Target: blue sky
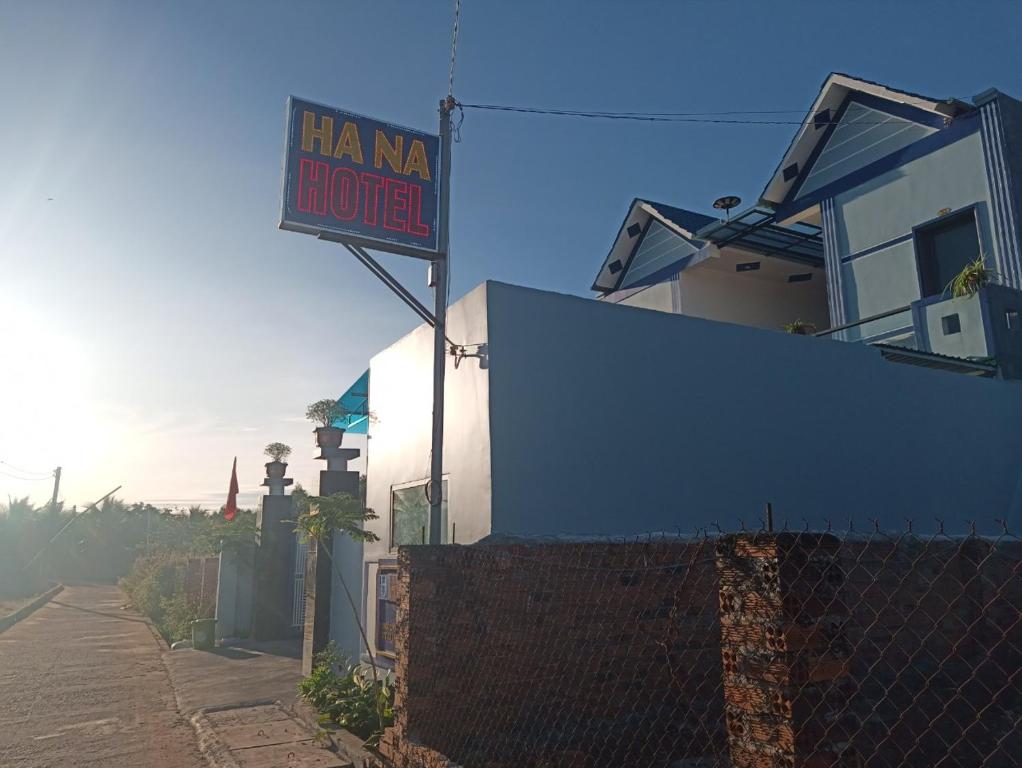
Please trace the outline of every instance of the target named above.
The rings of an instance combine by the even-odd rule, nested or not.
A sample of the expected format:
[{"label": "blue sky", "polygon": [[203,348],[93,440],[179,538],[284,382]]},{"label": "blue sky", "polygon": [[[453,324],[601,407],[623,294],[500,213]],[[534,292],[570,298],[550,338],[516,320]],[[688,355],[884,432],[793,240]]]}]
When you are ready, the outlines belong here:
[{"label": "blue sky", "polygon": [[[294,445],[294,476],[312,486],[311,437],[302,416],[306,402],[339,393],[366,368],[370,356],[414,327],[414,316],[338,247],[277,229],[285,99],[292,94],[421,129],[435,129],[437,101],[446,93],[453,2],[8,2],[0,4],[0,86],[8,104],[0,128],[0,271],[5,291],[0,324],[8,342],[0,384],[0,460],[34,470],[62,464],[67,501],[81,503],[124,482],[123,496],[162,503],[221,503],[232,456],[237,455],[244,501],[254,502],[262,472],[261,446],[275,439]],[[829,71],[841,71],[930,96],[967,98],[991,86],[1022,97],[1021,5],[1017,3],[507,2],[464,0],[454,95],[464,102],[628,111],[806,110]],[[452,297],[488,278],[585,296],[632,197],[640,196],[706,212],[722,193],[755,200],[794,132],[794,127],[625,123],[467,111],[452,160]],[[427,301],[422,263],[385,256],[382,260]],[[0,495],[30,493],[42,500],[47,484],[22,482],[0,473]]]}]

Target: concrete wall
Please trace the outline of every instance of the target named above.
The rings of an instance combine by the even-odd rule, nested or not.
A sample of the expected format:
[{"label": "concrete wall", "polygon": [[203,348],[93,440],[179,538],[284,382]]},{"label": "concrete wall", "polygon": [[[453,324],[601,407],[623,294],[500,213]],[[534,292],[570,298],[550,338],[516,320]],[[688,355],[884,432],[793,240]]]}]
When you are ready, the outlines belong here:
[{"label": "concrete wall", "polygon": [[[720,262],[710,260],[680,273],[680,314],[780,331],[787,323],[797,320],[811,323],[821,331],[829,326],[825,281],[822,270],[803,267],[753,254],[743,254],[733,249],[721,251]],[[759,271],[737,272],[734,266],[736,261],[760,262],[761,267]],[[786,280],[789,273],[813,273],[813,280],[789,284]]]},{"label": "concrete wall", "polygon": [[[923,348],[941,354],[964,358],[994,356],[994,351],[988,345],[988,326],[983,297],[979,294],[948,299],[934,296],[932,301],[922,301],[915,309],[917,316],[918,336]],[[957,315],[960,331],[948,333],[943,326],[943,318]]]},{"label": "concrete wall", "polygon": [[[977,203],[981,249],[991,254],[991,220],[989,208],[990,195],[986,176],[981,135],[975,132],[939,150],[910,162],[834,197],[838,252],[843,258],[911,234],[913,227],[937,218],[942,209],[956,210]],[[842,280],[848,322],[906,305],[921,296],[913,240],[908,238],[842,264]]]},{"label": "concrete wall", "polygon": [[[490,416],[494,532],[628,534],[660,529],[688,531],[717,521],[732,529],[740,518],[757,527],[766,501],[773,502],[776,519],[796,525],[872,517],[900,529],[909,514],[924,528],[938,515],[950,523],[974,519],[983,526],[1002,516],[1016,527],[1022,520],[1022,387],[1015,383],[978,379],[883,361],[879,351],[865,346],[730,325],[489,282]],[[452,435],[447,450],[458,451]]]},{"label": "concrete wall", "polygon": [[617,302],[624,305],[669,312],[674,312],[678,311],[673,297],[675,292],[672,286],[676,284],[678,280],[677,276],[670,280],[649,286],[629,295]]},{"label": "concrete wall", "polygon": [[[432,400],[432,329],[424,325],[371,359],[369,405],[371,413],[367,454],[367,505],[380,516],[368,526],[381,540],[364,546],[366,593],[374,596],[378,563],[397,557],[391,545],[391,491],[394,486],[428,479],[429,471]],[[448,541],[472,542],[490,533],[490,491],[489,382],[484,360],[468,357],[455,368],[455,361],[448,355],[446,375],[444,470],[448,483]],[[486,285],[481,285],[450,307],[448,318],[448,336],[459,345],[487,342]],[[372,636],[376,618],[373,599],[365,605],[367,626]],[[468,351],[486,353],[472,346]]]},{"label": "concrete wall", "polygon": [[255,543],[224,548],[220,553],[219,560],[216,611],[216,638],[248,637],[252,630],[253,591],[255,580],[254,568],[255,558],[255,545]]}]

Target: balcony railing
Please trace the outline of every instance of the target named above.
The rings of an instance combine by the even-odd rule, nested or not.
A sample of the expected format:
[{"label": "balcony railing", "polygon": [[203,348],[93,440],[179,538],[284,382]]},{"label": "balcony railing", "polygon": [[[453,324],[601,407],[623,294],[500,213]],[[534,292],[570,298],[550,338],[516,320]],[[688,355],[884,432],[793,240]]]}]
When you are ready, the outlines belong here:
[{"label": "balcony railing", "polygon": [[916,344],[911,307],[907,305],[818,332],[814,336],[848,342],[871,343],[882,343],[916,350]]}]

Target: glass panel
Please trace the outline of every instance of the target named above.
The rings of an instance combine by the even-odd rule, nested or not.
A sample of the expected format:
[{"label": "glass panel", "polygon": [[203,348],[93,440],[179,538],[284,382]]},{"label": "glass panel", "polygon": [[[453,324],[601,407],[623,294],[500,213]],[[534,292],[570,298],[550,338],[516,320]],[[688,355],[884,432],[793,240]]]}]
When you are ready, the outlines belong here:
[{"label": "glass panel", "polygon": [[397,577],[397,571],[392,569],[385,570],[381,569],[378,574],[376,643],[377,650],[386,653],[393,653],[397,647],[395,643],[397,620],[397,605],[393,598]]},{"label": "glass panel", "polygon": [[[426,482],[413,486],[392,490],[392,536],[391,547],[427,543],[429,534],[429,518],[430,506],[425,492]],[[448,480],[443,480],[441,512],[442,520],[441,528],[442,532],[441,543],[447,543],[447,522]]]},{"label": "glass panel", "polygon": [[979,246],[974,214],[971,210],[941,222],[918,232],[919,264],[924,296],[940,295],[946,291],[950,283],[963,267],[979,255]]}]

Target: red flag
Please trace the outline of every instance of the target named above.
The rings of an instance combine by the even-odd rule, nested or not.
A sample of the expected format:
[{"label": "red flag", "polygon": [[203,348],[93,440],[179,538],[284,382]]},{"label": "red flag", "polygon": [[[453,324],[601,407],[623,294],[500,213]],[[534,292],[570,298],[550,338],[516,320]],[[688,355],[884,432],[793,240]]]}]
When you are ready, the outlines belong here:
[{"label": "red flag", "polygon": [[224,513],[224,520],[231,521],[235,518],[237,511],[237,496],[239,489],[236,470],[237,466],[237,460],[235,456],[232,470],[227,501]]}]

